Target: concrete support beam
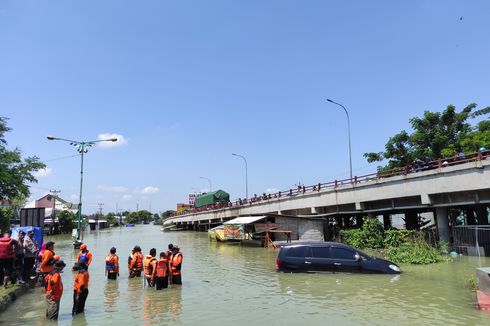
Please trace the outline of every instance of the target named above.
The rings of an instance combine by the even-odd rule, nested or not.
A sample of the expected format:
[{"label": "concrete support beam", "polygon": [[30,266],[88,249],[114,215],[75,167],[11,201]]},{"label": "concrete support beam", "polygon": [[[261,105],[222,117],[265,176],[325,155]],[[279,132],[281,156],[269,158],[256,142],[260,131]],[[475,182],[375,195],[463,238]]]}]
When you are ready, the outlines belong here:
[{"label": "concrete support beam", "polygon": [[430,205],[431,203],[431,202],[430,198],[428,194],[422,194],[420,195],[421,199],[421,203],[425,205]]},{"label": "concrete support beam", "polygon": [[444,241],[448,243],[450,238],[449,225],[448,210],[445,206],[440,208],[436,208],[435,215],[436,213],[436,219],[439,237],[440,241]]},{"label": "concrete support beam", "polygon": [[311,214],[317,214],[318,212],[316,207],[311,207]]}]

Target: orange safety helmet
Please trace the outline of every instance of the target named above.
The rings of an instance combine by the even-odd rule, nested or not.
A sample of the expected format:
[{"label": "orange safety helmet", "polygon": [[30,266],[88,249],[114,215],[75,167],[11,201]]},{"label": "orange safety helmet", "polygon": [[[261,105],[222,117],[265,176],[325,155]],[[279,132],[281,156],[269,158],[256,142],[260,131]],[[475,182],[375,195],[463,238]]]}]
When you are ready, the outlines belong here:
[{"label": "orange safety helmet", "polygon": [[87,245],[86,244],[82,244],[80,247],[81,250],[87,249]]}]

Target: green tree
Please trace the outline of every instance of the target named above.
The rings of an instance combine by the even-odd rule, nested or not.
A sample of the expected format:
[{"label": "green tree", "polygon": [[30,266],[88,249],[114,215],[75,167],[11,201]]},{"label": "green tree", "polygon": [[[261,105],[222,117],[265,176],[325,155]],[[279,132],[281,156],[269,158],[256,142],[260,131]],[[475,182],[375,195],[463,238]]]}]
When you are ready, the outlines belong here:
[{"label": "green tree", "polygon": [[56,216],[58,219],[61,233],[71,233],[73,228],[75,227],[75,222],[77,218],[76,214],[73,213],[67,210],[62,210],[64,211],[60,211],[56,212]]},{"label": "green tree", "polygon": [[0,230],[2,234],[0,236],[3,236],[3,232],[7,231],[10,227],[10,221],[15,218],[14,211],[12,207],[3,207],[1,208],[0,209]]},{"label": "green tree", "polygon": [[33,173],[41,169],[45,168],[45,164],[39,161],[39,158],[35,156],[22,159],[20,150],[16,147],[13,151],[6,148],[7,142],[5,139],[5,133],[11,130],[7,125],[7,118],[3,117],[0,117],[0,198],[9,202],[17,198],[26,197],[30,196],[29,187],[29,183],[36,183],[37,179],[34,177]]},{"label": "green tree", "polygon": [[412,163],[416,158],[423,159],[427,157],[430,159],[437,159],[443,157],[449,157],[455,155],[455,151],[475,152],[481,147],[490,147],[489,124],[488,120],[481,121],[476,127],[472,127],[466,120],[490,114],[490,107],[479,110],[475,110],[476,104],[473,103],[465,107],[461,112],[457,112],[454,106],[450,105],[442,112],[435,112],[425,111],[423,117],[415,117],[409,120],[413,131],[411,134],[404,130],[389,139],[385,146],[385,152],[377,152],[365,153],[364,156],[369,162],[381,161],[387,158],[388,162],[384,168],[393,168],[406,166]]}]

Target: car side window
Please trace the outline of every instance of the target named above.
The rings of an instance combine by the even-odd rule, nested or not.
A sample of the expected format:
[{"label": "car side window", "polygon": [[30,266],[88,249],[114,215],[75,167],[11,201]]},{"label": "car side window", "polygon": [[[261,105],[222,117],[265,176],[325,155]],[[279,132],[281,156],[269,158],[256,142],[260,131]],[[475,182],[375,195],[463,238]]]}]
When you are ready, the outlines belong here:
[{"label": "car side window", "polygon": [[304,246],[300,246],[296,247],[292,247],[288,249],[287,254],[288,257],[305,257],[308,249],[309,249],[308,247]]},{"label": "car side window", "polygon": [[332,254],[333,258],[338,259],[351,260],[355,260],[355,252],[344,248],[333,247],[332,250]]},{"label": "car side window", "polygon": [[329,258],[331,257],[330,252],[330,247],[311,247],[311,249],[312,257],[319,258]]}]

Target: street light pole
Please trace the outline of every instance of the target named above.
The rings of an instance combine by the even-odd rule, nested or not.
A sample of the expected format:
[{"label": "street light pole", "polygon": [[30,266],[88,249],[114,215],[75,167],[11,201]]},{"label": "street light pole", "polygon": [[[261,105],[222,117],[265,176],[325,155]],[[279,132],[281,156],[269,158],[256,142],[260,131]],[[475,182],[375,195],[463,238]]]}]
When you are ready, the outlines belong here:
[{"label": "street light pole", "polygon": [[84,153],[87,153],[89,148],[95,145],[96,143],[105,141],[116,142],[117,138],[106,139],[90,141],[76,141],[52,136],[48,136],[47,139],[50,140],[56,140],[65,141],[70,143],[70,145],[74,146],[81,155],[80,183],[80,189],[77,222],[77,242],[80,242],[81,232],[81,224],[82,202],[83,175],[83,169]]},{"label": "street light pole", "polygon": [[245,157],[241,155],[233,153],[231,154],[234,156],[240,157],[244,160],[245,164],[245,169],[246,185],[246,198],[248,201],[248,170],[247,161]]},{"label": "street light pole", "polygon": [[345,112],[347,117],[348,133],[348,139],[349,151],[349,155],[350,175],[350,181],[352,182],[353,175],[352,174],[352,163],[351,144],[351,140],[350,123],[350,119],[349,114],[345,106],[330,99],[327,99],[327,101],[342,107]]},{"label": "street light pole", "polygon": [[205,179],[209,182],[210,192],[212,192],[212,182],[210,178],[202,177],[202,176],[199,178],[204,179]]}]

